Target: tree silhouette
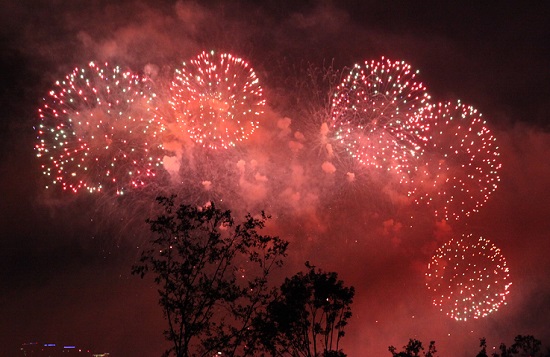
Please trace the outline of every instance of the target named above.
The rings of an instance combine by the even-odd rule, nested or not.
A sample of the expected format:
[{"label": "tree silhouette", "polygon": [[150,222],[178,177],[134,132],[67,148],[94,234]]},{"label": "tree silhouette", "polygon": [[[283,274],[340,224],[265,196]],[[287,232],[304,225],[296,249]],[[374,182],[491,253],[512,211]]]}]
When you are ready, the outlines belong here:
[{"label": "tree silhouette", "polygon": [[479,353],[475,356],[478,357],[488,357],[486,349],[487,347],[486,340],[485,338],[481,338],[480,341],[480,345],[481,349]]},{"label": "tree silhouette", "polygon": [[396,347],[392,346],[389,346],[388,349],[392,354],[393,357],[417,357],[421,356],[428,357],[435,357],[435,354],[437,351],[435,347],[435,341],[431,341],[428,347],[428,351],[423,353],[424,349],[421,341],[414,339],[409,339],[408,344],[403,347],[405,351],[396,352]]},{"label": "tree silhouette", "polygon": [[[545,354],[541,353],[541,341],[530,335],[517,335],[514,340],[514,342],[509,348],[502,342],[499,347],[499,352],[493,352],[490,357],[550,357],[550,349]],[[408,344],[404,346],[404,350],[400,352],[396,352],[396,348],[393,346],[389,346],[389,350],[392,354],[393,357],[417,357],[421,356],[430,357],[435,357],[436,350],[434,341],[431,341],[427,352],[425,352],[421,341],[414,339],[410,339]],[[476,354],[476,357],[488,357],[486,338],[480,338],[480,346],[481,350]]]},{"label": "tree silhouette", "polygon": [[501,343],[499,347],[500,353],[493,353],[491,357],[535,357],[542,356],[540,352],[541,348],[541,341],[537,339],[531,335],[517,335],[514,340],[514,342],[508,349],[504,343]]},{"label": "tree silhouette", "polygon": [[300,272],[285,281],[281,286],[278,298],[269,305],[265,319],[261,322],[263,331],[267,333],[264,337],[263,344],[272,356],[317,357],[346,357],[339,345],[340,340],[345,334],[344,329],[351,315],[351,306],[355,292],[353,287],[345,287],[343,281],[339,280],[337,273],[318,270],[307,262],[308,273]]},{"label": "tree silhouette", "polygon": [[268,217],[263,213],[257,219],[248,214],[242,223],[235,224],[230,211],[217,210],[212,202],[209,206],[199,208],[183,204],[176,207],[173,196],[156,198],[163,210],[162,214],[152,220],[148,220],[153,235],[150,248],[142,252],[139,263],[133,266],[132,273],[143,277],[150,272],[154,275],[154,281],[158,285],[159,301],[169,328],[164,332],[166,339],[172,343],[172,347],[163,356],[174,354],[178,357],[211,356],[219,352],[226,356],[253,355],[258,347],[258,332],[252,324],[275,297],[276,289],[269,288],[267,279],[273,268],[282,266],[282,259],[286,254],[288,243],[276,237],[258,234],[258,230],[263,228]]}]

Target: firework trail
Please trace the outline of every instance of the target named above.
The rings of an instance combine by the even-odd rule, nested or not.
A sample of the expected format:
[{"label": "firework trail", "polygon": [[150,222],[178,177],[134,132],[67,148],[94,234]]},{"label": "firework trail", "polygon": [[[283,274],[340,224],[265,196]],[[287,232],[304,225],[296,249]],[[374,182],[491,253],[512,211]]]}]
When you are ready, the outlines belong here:
[{"label": "firework trail", "polygon": [[438,219],[457,220],[478,211],[496,189],[499,178],[498,172],[502,165],[498,162],[499,154],[495,139],[481,115],[477,110],[458,101],[456,104],[448,103],[440,103],[427,114],[427,121],[431,124],[430,137],[426,144],[425,153],[421,158],[422,163],[418,168],[413,180],[414,193],[412,193],[417,203],[424,203],[432,207]]},{"label": "firework trail", "polygon": [[434,295],[433,304],[438,307],[450,317],[458,321],[480,318],[498,310],[501,305],[505,303],[506,297],[509,293],[511,282],[506,261],[500,250],[488,240],[481,237],[477,240],[470,235],[465,235],[460,239],[452,239],[439,248],[431,259],[426,275],[427,287]]},{"label": "firework trail", "polygon": [[332,100],[331,106],[332,128],[335,132],[336,141],[361,163],[398,174],[405,181],[413,166],[412,162],[421,154],[421,145],[426,139],[426,132],[428,128],[423,120],[422,113],[428,105],[429,96],[424,85],[416,80],[417,73],[406,63],[383,58],[379,61],[366,62],[363,66],[355,65],[337,88]]},{"label": "firework trail", "polygon": [[55,185],[75,193],[85,189],[90,192],[107,191],[122,194],[126,189],[142,186],[156,175],[157,170],[162,163],[163,149],[158,136],[163,129],[163,125],[152,117],[151,110],[154,106],[155,96],[149,87],[146,79],[117,67],[111,67],[107,64],[101,65],[91,62],[87,67],[77,68],[62,80],[56,82],[54,87],[44,99],[44,103],[39,110],[39,122],[36,129],[38,142],[35,146],[44,175]]},{"label": "firework trail", "polygon": [[257,129],[259,124],[258,120],[262,113],[265,102],[259,82],[254,71],[246,61],[227,53],[217,54],[213,52],[204,52],[187,63],[183,63],[182,69],[176,69],[171,88],[172,97],[170,103],[174,111],[181,129],[188,134],[190,138],[200,145],[214,149],[234,147],[238,143],[248,139],[251,134]]}]

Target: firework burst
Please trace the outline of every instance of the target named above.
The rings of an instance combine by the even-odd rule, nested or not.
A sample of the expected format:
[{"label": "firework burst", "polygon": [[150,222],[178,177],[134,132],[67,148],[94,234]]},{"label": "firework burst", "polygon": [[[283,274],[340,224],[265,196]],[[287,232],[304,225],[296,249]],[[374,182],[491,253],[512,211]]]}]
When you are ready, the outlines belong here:
[{"label": "firework burst", "polygon": [[449,103],[441,103],[433,107],[427,117],[427,121],[431,124],[430,137],[426,145],[425,154],[421,159],[422,163],[418,168],[413,180],[415,189],[414,195],[417,203],[425,203],[432,207],[438,219],[455,220],[478,211],[496,189],[499,181],[499,171],[502,165],[498,162],[499,154],[495,139],[481,115],[477,110],[470,106],[466,106],[459,101],[455,104]]},{"label": "firework burst", "polygon": [[434,294],[433,304],[438,307],[450,317],[459,321],[484,317],[493,312],[497,311],[501,305],[505,303],[511,284],[508,267],[506,261],[499,248],[484,238],[475,239],[470,235],[463,235],[462,239],[453,239],[446,243],[437,250],[429,263],[426,275],[428,289]]},{"label": "firework burst", "polygon": [[82,190],[92,192],[108,190],[121,194],[128,188],[144,186],[154,175],[161,163],[163,151],[158,135],[164,127],[152,117],[151,109],[154,105],[155,96],[148,86],[147,80],[117,66],[101,65],[91,62],[87,67],[77,68],[62,80],[56,82],[54,87],[44,99],[44,103],[39,110],[39,122],[36,127],[38,141],[35,147],[44,174],[54,185],[75,193]]},{"label": "firework burst", "polygon": [[200,145],[214,149],[234,147],[237,143],[248,139],[251,134],[258,128],[259,122],[265,103],[259,81],[254,71],[246,61],[227,53],[217,54],[212,51],[203,53],[188,63],[183,63],[182,69],[176,69],[171,88],[172,98],[170,102],[182,130],[188,133],[189,137]]},{"label": "firework burst", "polygon": [[407,63],[400,61],[392,61],[383,58],[379,61],[366,62],[363,66],[355,65],[337,88],[332,100],[331,109],[332,124],[336,139],[349,153],[363,164],[394,172],[406,178],[414,165],[410,162],[421,154],[421,143],[426,140],[427,127],[421,114],[428,105],[430,97],[422,83],[418,82],[416,78],[417,73]]}]

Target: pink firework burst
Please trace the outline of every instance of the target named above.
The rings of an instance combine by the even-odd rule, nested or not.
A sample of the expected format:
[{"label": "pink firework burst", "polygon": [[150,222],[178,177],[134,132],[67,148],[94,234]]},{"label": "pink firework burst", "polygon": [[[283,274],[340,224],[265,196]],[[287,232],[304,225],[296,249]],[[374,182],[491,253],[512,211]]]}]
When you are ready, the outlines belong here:
[{"label": "pink firework burst", "polygon": [[197,144],[214,149],[234,147],[238,143],[248,139],[251,134],[258,128],[259,118],[263,113],[265,102],[257,76],[249,64],[244,60],[227,53],[218,54],[213,52],[204,52],[194,59],[184,64],[181,69],[176,69],[175,74],[171,87],[172,98],[170,102],[180,126]]},{"label": "pink firework burst", "polygon": [[424,85],[416,79],[417,71],[413,71],[410,65],[402,61],[393,61],[383,58],[379,61],[364,62],[364,65],[355,65],[337,88],[332,100],[331,107],[332,126],[337,140],[351,155],[364,164],[396,173],[406,179],[414,164],[410,163],[421,154],[422,144],[426,139],[426,132],[428,128],[423,119],[422,113],[429,105],[429,96]]},{"label": "pink firework burst", "polygon": [[499,171],[501,167],[499,160],[499,154],[494,137],[481,115],[477,110],[458,101],[456,104],[450,103],[438,103],[426,116],[431,125],[430,136],[413,180],[414,192],[412,193],[418,203],[425,203],[432,207],[438,219],[457,220],[478,211],[496,189],[499,181]]},{"label": "pink firework burst", "polygon": [[472,234],[465,235],[460,239],[452,239],[439,248],[432,257],[426,273],[427,288],[433,293],[433,304],[438,307],[450,317],[459,321],[482,318],[499,309],[501,305],[506,303],[506,298],[510,291],[511,282],[506,261],[499,248],[486,239],[482,238],[475,239]]},{"label": "pink firework burst", "polygon": [[140,187],[153,177],[158,167],[162,164],[163,148],[157,136],[163,129],[162,125],[154,119],[151,109],[155,96],[150,90],[146,79],[124,70],[117,66],[102,65],[90,62],[88,66],[75,69],[62,80],[56,82],[54,87],[44,99],[44,103],[39,109],[39,121],[36,126],[38,140],[35,147],[44,175],[55,185],[74,193],[84,190],[91,192],[108,190],[121,194],[128,188]]}]

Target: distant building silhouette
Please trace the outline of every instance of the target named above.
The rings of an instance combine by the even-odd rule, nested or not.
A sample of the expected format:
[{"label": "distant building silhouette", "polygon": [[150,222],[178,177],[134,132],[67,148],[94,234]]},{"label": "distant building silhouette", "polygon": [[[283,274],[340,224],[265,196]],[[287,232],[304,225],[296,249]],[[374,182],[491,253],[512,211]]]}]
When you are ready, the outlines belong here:
[{"label": "distant building silhouette", "polygon": [[108,353],[101,353],[97,354],[93,353],[89,350],[79,348],[73,345],[61,345],[53,343],[46,343],[31,342],[22,344],[21,349],[23,356],[42,357],[57,357],[72,356],[76,355],[84,357],[108,357],[111,355]]}]

